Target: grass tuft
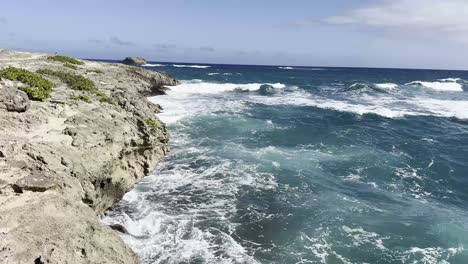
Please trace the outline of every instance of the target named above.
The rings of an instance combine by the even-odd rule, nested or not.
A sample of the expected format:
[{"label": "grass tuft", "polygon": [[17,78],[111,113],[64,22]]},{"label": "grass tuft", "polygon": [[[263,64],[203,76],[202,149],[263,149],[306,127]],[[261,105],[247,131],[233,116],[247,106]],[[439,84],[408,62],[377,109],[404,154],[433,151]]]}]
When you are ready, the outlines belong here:
[{"label": "grass tuft", "polygon": [[55,71],[48,69],[39,69],[36,73],[44,74],[57,77],[68,85],[74,90],[95,91],[96,87],[94,82],[82,76],[75,74],[65,72],[61,71]]},{"label": "grass tuft", "polygon": [[56,56],[49,56],[48,59],[51,60],[57,61],[65,63],[68,63],[76,65],[84,65],[84,62],[71,57],[59,55],[54,55]]},{"label": "grass tuft", "polygon": [[90,97],[86,95],[80,94],[82,95],[78,95],[72,94],[70,95],[70,99],[77,100],[81,100],[87,103],[91,103],[92,101]]},{"label": "grass tuft", "polygon": [[49,97],[53,87],[54,87],[54,83],[48,80],[37,74],[24,69],[12,67],[11,66],[0,70],[0,77],[14,81],[18,81],[23,83],[27,85],[27,86],[17,88],[27,93],[28,97],[33,100],[38,100],[42,101]]},{"label": "grass tuft", "polygon": [[74,65],[69,63],[65,63],[64,66],[65,67],[70,68],[76,70],[78,69],[78,67]]},{"label": "grass tuft", "polygon": [[155,129],[159,128],[159,123],[153,119],[151,118],[145,118],[145,120],[144,120],[149,127],[153,129]]},{"label": "grass tuft", "polygon": [[115,105],[116,104],[115,100],[114,100],[106,95],[105,94],[103,95],[99,95],[100,97],[99,102],[103,103],[107,103]]}]

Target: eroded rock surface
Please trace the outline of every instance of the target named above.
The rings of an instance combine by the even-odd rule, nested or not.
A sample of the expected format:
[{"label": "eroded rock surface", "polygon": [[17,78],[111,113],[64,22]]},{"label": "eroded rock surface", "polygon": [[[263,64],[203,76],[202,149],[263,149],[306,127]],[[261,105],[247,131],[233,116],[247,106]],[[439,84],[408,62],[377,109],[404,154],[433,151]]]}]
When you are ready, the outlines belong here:
[{"label": "eroded rock surface", "polygon": [[[66,71],[83,76],[94,81],[99,91],[107,95],[114,103],[100,102],[95,95],[90,94],[91,103],[72,99],[71,95],[78,93],[57,79],[45,76],[57,84],[49,98],[43,102],[29,100],[25,94],[16,88],[19,84],[5,80],[0,81],[0,263],[138,263],[137,257],[122,241],[116,231],[100,223],[97,216],[113,205],[138,181],[152,170],[158,162],[168,151],[168,134],[165,126],[155,115],[161,108],[147,101],[146,95],[164,93],[164,86],[177,84],[176,80],[165,74],[132,68],[125,65],[85,61],[85,65],[77,65],[78,69],[67,69],[59,62],[48,60],[46,55],[0,50],[0,68],[12,66],[34,71],[40,68]],[[144,121],[149,117],[160,124],[157,128],[151,127]]]}]

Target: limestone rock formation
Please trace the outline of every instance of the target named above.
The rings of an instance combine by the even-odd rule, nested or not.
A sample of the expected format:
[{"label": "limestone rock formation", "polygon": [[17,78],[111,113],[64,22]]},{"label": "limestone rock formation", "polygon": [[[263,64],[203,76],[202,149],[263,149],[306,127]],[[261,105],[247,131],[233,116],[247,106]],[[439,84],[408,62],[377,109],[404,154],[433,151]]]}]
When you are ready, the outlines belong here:
[{"label": "limestone rock formation", "polygon": [[[145,97],[150,94],[163,93],[165,85],[176,85],[178,81],[165,74],[129,67],[125,65],[86,61],[75,69],[65,68],[61,62],[50,60],[47,55],[0,50],[0,68],[11,66],[26,69],[33,72],[41,68],[64,71],[83,76],[94,82],[97,89],[94,93],[73,90],[54,76],[44,76],[56,84],[49,98],[44,101],[29,101],[23,92],[19,91],[15,82],[0,79],[0,263],[138,263],[137,257],[123,242],[116,231],[98,222],[98,216],[120,199],[136,182],[149,173],[168,151],[168,133],[165,126],[156,116],[161,107],[149,102]],[[145,122],[149,117],[159,123],[158,127],[150,126]],[[89,97],[90,101],[77,100],[77,93]],[[107,101],[99,100],[100,96],[106,96]]]},{"label": "limestone rock formation", "polygon": [[128,57],[123,60],[124,65],[125,64],[135,66],[141,66],[145,64],[146,64],[146,60],[144,58],[138,57]]},{"label": "limestone rock formation", "polygon": [[26,93],[22,91],[17,89],[15,84],[12,82],[7,80],[3,81],[0,80],[0,109],[5,109],[8,111],[23,112],[27,110],[30,106],[30,102]]}]

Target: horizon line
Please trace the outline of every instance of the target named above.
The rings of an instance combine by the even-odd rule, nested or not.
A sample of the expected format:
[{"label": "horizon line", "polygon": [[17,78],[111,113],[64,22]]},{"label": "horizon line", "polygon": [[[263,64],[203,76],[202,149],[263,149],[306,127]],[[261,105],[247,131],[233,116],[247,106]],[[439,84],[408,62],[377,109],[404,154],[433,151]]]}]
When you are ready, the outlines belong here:
[{"label": "horizon line", "polygon": [[[468,69],[450,69],[428,68],[408,68],[402,67],[404,68],[392,67],[379,67],[357,66],[334,66],[302,65],[292,65],[270,64],[246,64],[224,63],[218,63],[196,62],[170,61],[161,61],[147,60],[148,63],[154,63],[177,64],[200,65],[218,65],[241,66],[250,66],[273,67],[288,67],[297,68],[301,67],[310,68],[326,68],[330,69],[334,68],[349,69],[372,69],[395,70],[414,70],[437,71],[455,71],[468,72]],[[104,59],[82,58],[78,59],[97,61],[105,61],[120,62],[123,60],[111,59]]]}]

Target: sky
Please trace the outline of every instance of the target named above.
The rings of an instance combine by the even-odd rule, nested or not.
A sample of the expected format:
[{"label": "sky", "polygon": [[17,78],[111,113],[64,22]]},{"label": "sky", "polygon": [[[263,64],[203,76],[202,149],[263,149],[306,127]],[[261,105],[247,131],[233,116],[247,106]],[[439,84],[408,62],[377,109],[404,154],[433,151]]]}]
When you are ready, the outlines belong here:
[{"label": "sky", "polygon": [[105,59],[122,59],[128,56],[141,56],[153,61],[243,64],[370,67],[454,69],[468,69],[468,0],[246,0],[80,0],[0,0],[0,48],[65,54],[82,58]]}]

